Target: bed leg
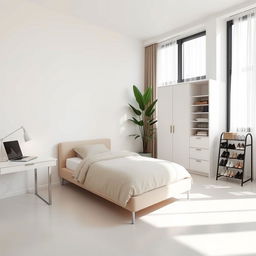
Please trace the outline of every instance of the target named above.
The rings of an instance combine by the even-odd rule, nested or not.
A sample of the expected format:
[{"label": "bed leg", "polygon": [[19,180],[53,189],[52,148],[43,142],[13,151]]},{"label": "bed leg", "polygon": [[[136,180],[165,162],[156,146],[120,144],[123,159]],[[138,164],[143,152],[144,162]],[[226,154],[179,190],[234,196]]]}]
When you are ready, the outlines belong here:
[{"label": "bed leg", "polygon": [[135,212],[131,212],[131,224],[135,224]]},{"label": "bed leg", "polygon": [[187,191],[187,200],[191,199],[190,198],[190,191]]},{"label": "bed leg", "polygon": [[65,185],[65,179],[63,178],[61,178],[61,185]]}]

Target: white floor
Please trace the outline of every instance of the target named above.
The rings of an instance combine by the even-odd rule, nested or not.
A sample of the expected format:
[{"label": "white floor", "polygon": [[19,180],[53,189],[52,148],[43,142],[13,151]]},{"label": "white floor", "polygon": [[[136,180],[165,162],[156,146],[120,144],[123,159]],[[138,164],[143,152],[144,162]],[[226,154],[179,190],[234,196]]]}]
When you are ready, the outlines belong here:
[{"label": "white floor", "polygon": [[0,256],[27,256],[34,255],[39,256],[43,255],[80,256],[108,255],[113,256],[151,256],[180,255],[184,256],[203,255],[229,256],[246,255],[256,255],[256,183],[248,183],[243,188],[235,183],[211,180],[205,177],[193,176],[194,182],[190,201],[185,200],[186,195],[181,196],[180,200],[170,200],[161,204],[138,213],[136,225],[130,225],[130,215],[127,211],[76,187],[69,184],[62,186],[55,186],[53,192],[53,205],[49,207],[43,202],[32,194],[28,194],[11,198],[0,200]]}]

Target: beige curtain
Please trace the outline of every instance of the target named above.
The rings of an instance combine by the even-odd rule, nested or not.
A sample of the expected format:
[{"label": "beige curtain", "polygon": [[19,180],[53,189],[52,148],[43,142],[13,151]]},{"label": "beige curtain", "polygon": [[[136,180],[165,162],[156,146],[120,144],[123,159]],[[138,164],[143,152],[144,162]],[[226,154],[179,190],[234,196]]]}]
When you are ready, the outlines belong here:
[{"label": "beige curtain", "polygon": [[[145,90],[147,87],[152,87],[153,93],[152,101],[156,99],[156,64],[157,48],[157,44],[155,44],[145,47],[145,68],[144,75],[145,73],[144,82],[144,86]],[[157,141],[156,132],[153,139],[148,145],[148,152],[151,152],[153,156],[153,157],[157,157]]]}]

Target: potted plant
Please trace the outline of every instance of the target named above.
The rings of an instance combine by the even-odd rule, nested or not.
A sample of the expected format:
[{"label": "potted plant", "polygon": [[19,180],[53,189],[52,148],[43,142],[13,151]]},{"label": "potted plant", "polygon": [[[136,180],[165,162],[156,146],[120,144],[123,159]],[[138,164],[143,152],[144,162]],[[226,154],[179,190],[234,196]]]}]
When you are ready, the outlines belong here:
[{"label": "potted plant", "polygon": [[129,120],[134,123],[138,127],[139,133],[135,134],[131,134],[130,136],[134,137],[135,140],[139,138],[141,138],[143,146],[143,151],[140,155],[151,157],[151,153],[147,152],[148,147],[148,143],[152,140],[155,132],[154,125],[157,121],[153,116],[155,111],[155,105],[157,101],[157,99],[152,102],[152,88],[147,88],[143,95],[140,91],[134,84],[133,86],[133,92],[138,106],[134,107],[130,103],[129,106],[132,110],[134,114],[134,115],[131,120],[130,118]]}]

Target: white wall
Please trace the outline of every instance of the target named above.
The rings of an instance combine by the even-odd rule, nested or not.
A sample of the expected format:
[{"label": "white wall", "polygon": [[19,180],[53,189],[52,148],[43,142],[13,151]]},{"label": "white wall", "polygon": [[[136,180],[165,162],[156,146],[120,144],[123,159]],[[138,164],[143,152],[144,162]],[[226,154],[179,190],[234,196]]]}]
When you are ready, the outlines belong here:
[{"label": "white wall", "polygon": [[[141,42],[99,27],[86,24],[79,19],[59,14],[39,6],[28,0],[0,0],[0,115],[1,119],[0,130],[0,138],[21,125],[28,130],[33,140],[27,143],[21,142],[24,152],[29,154],[57,156],[57,143],[64,141],[107,137],[112,139],[112,147],[116,150],[123,149],[139,151],[140,143],[136,143],[127,135],[134,131],[134,127],[128,123],[127,118],[129,114],[127,103],[131,101],[132,93],[131,84],[143,84],[143,46]],[[33,184],[33,173],[0,176],[0,198],[24,192]],[[14,138],[21,139],[21,134],[17,134]],[[56,170],[54,182],[58,181]]]}]

